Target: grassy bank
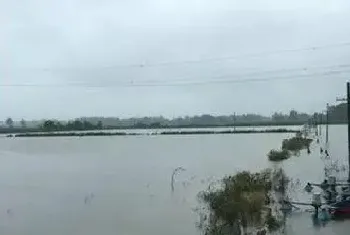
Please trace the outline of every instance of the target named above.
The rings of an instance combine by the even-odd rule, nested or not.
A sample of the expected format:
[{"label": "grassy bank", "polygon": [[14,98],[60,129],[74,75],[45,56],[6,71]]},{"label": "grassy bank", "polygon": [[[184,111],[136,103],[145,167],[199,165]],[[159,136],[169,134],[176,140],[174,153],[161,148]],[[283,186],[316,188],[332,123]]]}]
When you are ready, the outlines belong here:
[{"label": "grassy bank", "polygon": [[70,137],[68,136],[77,137],[100,136],[118,136],[141,135],[192,135],[215,134],[244,134],[267,133],[296,133],[299,131],[287,129],[272,129],[270,130],[237,130],[239,131],[229,130],[218,131],[212,130],[205,130],[187,131],[183,130],[179,131],[175,130],[173,131],[151,132],[147,133],[111,132],[101,132],[103,131],[95,132],[36,132],[28,133],[10,134],[6,137]]}]

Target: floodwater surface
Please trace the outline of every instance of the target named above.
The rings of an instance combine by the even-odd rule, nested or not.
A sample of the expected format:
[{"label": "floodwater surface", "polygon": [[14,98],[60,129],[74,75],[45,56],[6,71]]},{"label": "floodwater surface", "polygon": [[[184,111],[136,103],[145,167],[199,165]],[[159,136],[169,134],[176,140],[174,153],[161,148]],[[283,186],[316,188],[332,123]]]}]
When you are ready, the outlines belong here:
[{"label": "floodwater surface", "polygon": [[[86,235],[107,234],[130,235],[147,235],[166,234],[170,235],[189,234],[200,234],[195,225],[199,217],[194,210],[198,204],[196,196],[212,182],[240,170],[257,171],[274,165],[267,161],[266,153],[271,149],[280,147],[282,140],[292,134],[239,134],[231,135],[129,136],[94,137],[22,138],[0,138],[0,233],[15,235]],[[321,144],[313,143],[312,154],[301,153],[300,157],[294,157],[284,162],[283,166],[290,177],[300,180],[300,188],[296,188],[292,193],[293,199],[301,201],[310,200],[311,196],[302,191],[304,184],[309,181],[320,182],[323,178],[323,162],[318,151],[324,142],[321,138]],[[350,221],[329,223],[324,227],[313,226],[310,214],[306,212],[292,215],[288,220],[289,234],[348,234],[350,227]],[[345,164],[347,157],[347,130],[345,126],[335,126],[330,128],[330,155]],[[181,166],[187,170],[176,174],[174,193],[171,193],[171,175],[173,170]]]}]

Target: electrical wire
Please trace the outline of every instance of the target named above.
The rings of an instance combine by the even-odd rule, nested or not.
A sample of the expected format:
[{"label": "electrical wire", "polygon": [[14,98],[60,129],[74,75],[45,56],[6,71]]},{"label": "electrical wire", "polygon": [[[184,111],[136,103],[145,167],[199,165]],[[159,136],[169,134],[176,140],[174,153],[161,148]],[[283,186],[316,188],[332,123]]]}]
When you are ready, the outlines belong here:
[{"label": "electrical wire", "polygon": [[[326,77],[337,75],[345,74],[350,76],[350,69],[346,70],[334,70],[323,72],[319,72],[308,74],[304,74],[280,76],[270,77],[265,77],[246,79],[239,79],[235,78],[227,79],[221,79],[197,81],[193,81],[177,83],[166,83],[162,82],[156,83],[126,83],[104,84],[94,84],[82,83],[60,84],[0,84],[0,87],[49,87],[53,88],[66,87],[94,88],[105,88],[128,87],[159,87],[166,86],[164,87],[181,86],[192,86],[212,84],[240,84],[260,82],[277,81],[295,80],[304,79],[320,79]],[[332,77],[333,80],[337,77]]]},{"label": "electrical wire", "polygon": [[[350,68],[350,64],[342,64],[338,65],[322,66],[314,67],[310,67],[294,68],[288,69],[268,70],[256,72],[240,73],[228,74],[216,76],[211,76],[210,79],[219,79],[237,77],[246,77],[257,76],[280,73],[301,72],[309,72],[310,70],[319,69],[326,69],[330,70],[344,68]],[[191,78],[183,78],[171,79],[170,82],[188,81],[193,78],[189,77]],[[142,82],[152,83],[163,82],[164,82],[164,81],[157,80],[153,80],[147,79],[149,80],[142,80]],[[165,82],[169,81],[170,80],[166,80]]]},{"label": "electrical wire", "polygon": [[247,58],[255,58],[273,55],[287,53],[292,53],[306,51],[313,51],[332,48],[346,47],[350,46],[350,42],[344,42],[342,43],[337,43],[325,45],[316,46],[300,48],[290,49],[285,49],[255,53],[251,53],[238,55],[219,57],[206,58],[190,60],[174,61],[167,61],[151,63],[141,63],[133,64],[101,66],[99,67],[87,67],[83,68],[75,67],[48,68],[17,68],[15,69],[28,70],[38,70],[50,72],[58,71],[73,70],[107,70],[121,68],[136,68],[157,67],[190,64],[194,64],[212,62],[216,62],[232,60]]}]

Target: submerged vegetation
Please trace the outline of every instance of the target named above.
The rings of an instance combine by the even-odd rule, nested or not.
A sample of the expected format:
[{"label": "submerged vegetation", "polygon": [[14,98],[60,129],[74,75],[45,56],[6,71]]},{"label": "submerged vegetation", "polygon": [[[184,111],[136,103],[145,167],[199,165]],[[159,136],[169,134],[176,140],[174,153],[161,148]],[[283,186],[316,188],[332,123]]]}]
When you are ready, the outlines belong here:
[{"label": "submerged vegetation", "polygon": [[292,154],[294,155],[298,154],[301,150],[306,149],[308,150],[308,155],[310,152],[310,145],[313,140],[309,138],[303,137],[301,133],[297,132],[295,137],[290,138],[288,139],[284,139],[282,142],[281,150],[271,150],[267,155],[269,160],[272,161],[280,161],[288,159]]},{"label": "submerged vegetation", "polygon": [[309,148],[312,141],[312,139],[306,138],[299,136],[294,137],[289,139],[284,139],[282,143],[282,149],[294,152],[297,152],[304,149],[308,149]]},{"label": "submerged vegetation", "polygon": [[273,231],[280,229],[283,224],[282,217],[277,202],[281,200],[274,200],[287,189],[288,181],[282,169],[274,171],[267,169],[257,173],[251,173],[246,171],[240,172],[235,175],[226,177],[222,180],[220,186],[214,189],[211,187],[199,194],[200,201],[205,205],[200,212],[200,221],[198,225],[199,229],[206,235],[231,235],[247,234],[253,232],[257,234],[266,234],[266,230]]},{"label": "submerged vegetation", "polygon": [[279,150],[273,150],[275,149],[269,151],[271,152],[268,153],[268,157],[270,161],[280,161],[288,159],[291,156],[290,151],[289,151],[285,149]]}]

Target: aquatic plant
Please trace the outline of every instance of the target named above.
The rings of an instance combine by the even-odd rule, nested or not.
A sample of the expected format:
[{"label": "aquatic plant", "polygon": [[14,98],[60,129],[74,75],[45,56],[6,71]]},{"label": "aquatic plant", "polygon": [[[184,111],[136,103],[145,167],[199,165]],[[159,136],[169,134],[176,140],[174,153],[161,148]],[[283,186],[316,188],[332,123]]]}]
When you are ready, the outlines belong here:
[{"label": "aquatic plant", "polygon": [[287,139],[284,139],[282,143],[282,149],[294,152],[298,152],[301,150],[305,149],[309,149],[310,145],[313,140],[308,138],[305,138],[298,136]]},{"label": "aquatic plant", "polygon": [[290,139],[285,139],[282,141],[282,145],[281,150],[270,150],[270,151],[267,155],[270,161],[281,161],[290,158],[291,154],[298,155],[301,150],[306,149],[308,154],[311,154],[310,145],[313,140],[309,138],[304,138],[300,132],[297,132],[295,137],[289,138]]},{"label": "aquatic plant", "polygon": [[186,170],[182,167],[177,167],[177,168],[173,170],[171,177],[171,191],[173,194],[174,190],[175,176],[175,175],[180,172],[184,171]]},{"label": "aquatic plant", "polygon": [[289,158],[290,158],[290,153],[289,151],[284,149],[282,150],[273,150],[275,149],[271,150],[270,151],[268,154],[268,159],[271,161],[280,161],[285,160]]},{"label": "aquatic plant", "polygon": [[276,209],[276,203],[280,200],[273,200],[274,195],[280,191],[285,191],[289,181],[285,181],[286,176],[282,170],[274,171],[267,169],[257,173],[252,173],[245,171],[240,172],[232,176],[228,176],[221,180],[222,186],[214,189],[208,189],[199,194],[200,201],[205,205],[202,209],[201,219],[198,225],[199,229],[206,235],[233,235],[244,234],[248,234],[248,231],[254,231],[260,234],[266,229],[271,231],[278,230],[283,224],[279,215],[280,211]]}]

